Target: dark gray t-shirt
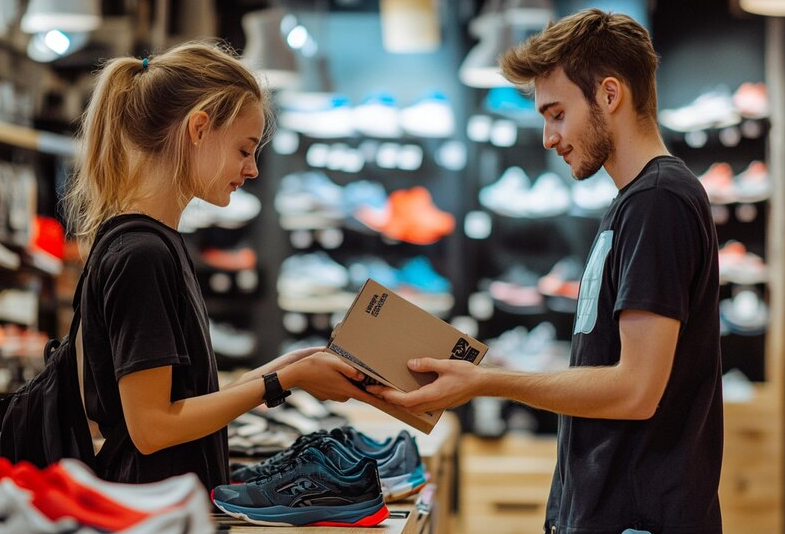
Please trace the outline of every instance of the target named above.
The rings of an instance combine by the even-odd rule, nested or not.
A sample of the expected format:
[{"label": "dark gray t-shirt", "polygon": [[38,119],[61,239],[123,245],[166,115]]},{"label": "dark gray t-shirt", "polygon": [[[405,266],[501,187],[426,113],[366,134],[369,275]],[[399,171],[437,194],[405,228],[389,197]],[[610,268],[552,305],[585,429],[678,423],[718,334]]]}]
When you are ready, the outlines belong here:
[{"label": "dark gray t-shirt", "polygon": [[[179,233],[156,221],[165,231],[178,254],[180,267],[163,237],[149,231],[130,229],[121,233],[108,247],[100,262],[93,266],[82,294],[82,323],[86,365],[85,374],[85,400],[88,417],[98,423],[104,436],[109,436],[116,424],[124,424],[118,384],[119,378],[134,372],[164,366],[172,366],[172,401],[211,393],[218,390],[217,368],[210,341],[207,312],[193,269],[192,263]],[[110,480],[128,483],[157,481],[178,474],[194,471],[208,489],[228,482],[228,453],[226,429],[210,435],[147,455],[141,454],[127,438],[102,475]],[[142,215],[122,215],[106,221],[99,232],[99,236],[118,223],[133,217],[155,220]]]},{"label": "dark gray t-shirt", "polygon": [[677,157],[665,156],[653,159],[629,185],[622,189],[604,216],[582,278],[572,341],[571,366],[612,366],[619,361],[621,348],[618,318],[622,310],[647,311],[679,320],[681,324],[671,375],[654,417],[644,421],[593,419],[559,415],[558,458],[547,511],[546,532],[555,524],[558,534],[619,534],[628,527],[655,533],[722,533],[717,491],[723,448],[721,374],[718,307],[719,286],[717,240],[708,198],[700,182]]}]

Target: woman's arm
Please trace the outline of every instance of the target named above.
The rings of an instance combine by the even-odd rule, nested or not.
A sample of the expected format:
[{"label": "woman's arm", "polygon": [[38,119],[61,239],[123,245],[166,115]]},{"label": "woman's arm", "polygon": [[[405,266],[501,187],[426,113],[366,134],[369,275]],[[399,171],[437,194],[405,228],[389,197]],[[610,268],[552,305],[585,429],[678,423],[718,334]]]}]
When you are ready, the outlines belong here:
[{"label": "woman's arm", "polygon": [[[166,448],[203,437],[219,430],[240,415],[263,402],[265,392],[264,381],[260,379],[250,379],[221,391],[171,402],[172,367],[166,366],[135,372],[124,376],[118,381],[123,410],[130,437],[138,450],[144,454],[150,454]],[[288,364],[278,370],[281,384],[285,389],[300,387],[321,399],[344,401],[351,397],[368,402],[375,401],[372,396],[358,388],[351,380],[361,380],[363,375],[336,356],[325,352],[318,352]]]}]

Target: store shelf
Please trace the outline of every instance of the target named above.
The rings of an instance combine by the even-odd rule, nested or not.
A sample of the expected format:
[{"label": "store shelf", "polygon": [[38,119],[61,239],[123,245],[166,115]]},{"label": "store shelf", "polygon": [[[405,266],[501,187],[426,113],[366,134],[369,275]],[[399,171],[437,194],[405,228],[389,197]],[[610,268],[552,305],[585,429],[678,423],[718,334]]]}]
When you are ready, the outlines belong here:
[{"label": "store shelf", "polygon": [[0,121],[0,143],[4,143],[17,147],[54,155],[72,157],[75,153],[75,142],[72,137],[38,130],[31,128],[12,124]]}]

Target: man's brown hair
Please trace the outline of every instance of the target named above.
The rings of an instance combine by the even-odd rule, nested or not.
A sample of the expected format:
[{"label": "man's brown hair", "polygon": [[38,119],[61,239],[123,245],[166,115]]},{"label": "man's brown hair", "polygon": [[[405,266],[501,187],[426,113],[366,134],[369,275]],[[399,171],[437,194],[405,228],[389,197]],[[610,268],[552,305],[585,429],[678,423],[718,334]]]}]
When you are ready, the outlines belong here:
[{"label": "man's brown hair", "polygon": [[657,102],[655,72],[659,58],[654,51],[648,31],[627,15],[607,13],[595,8],[584,10],[549,24],[543,31],[504,53],[500,58],[502,73],[508,80],[517,85],[529,84],[537,78],[549,75],[554,69],[561,67],[568,78],[580,88],[590,105],[594,106],[596,90],[602,79],[609,76],[617,77],[631,88],[634,106],[640,117],[657,119]]}]

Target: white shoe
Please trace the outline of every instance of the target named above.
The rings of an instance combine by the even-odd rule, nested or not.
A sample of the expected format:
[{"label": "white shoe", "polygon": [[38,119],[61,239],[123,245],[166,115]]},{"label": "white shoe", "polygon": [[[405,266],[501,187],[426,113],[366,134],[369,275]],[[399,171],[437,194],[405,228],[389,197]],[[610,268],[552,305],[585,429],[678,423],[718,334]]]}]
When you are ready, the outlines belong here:
[{"label": "white shoe", "polygon": [[403,130],[410,135],[431,138],[445,138],[453,136],[455,132],[455,120],[452,107],[446,95],[435,90],[415,103],[400,111],[400,120]]},{"label": "white shoe", "polygon": [[399,121],[399,110],[393,96],[387,93],[379,92],[367,96],[360,105],[355,107],[352,114],[354,127],[358,132],[371,137],[386,138],[399,138],[403,134]]},{"label": "white shoe", "polygon": [[179,232],[190,233],[202,228],[213,226],[230,229],[243,227],[259,214],[261,210],[261,201],[252,194],[240,189],[232,193],[229,204],[224,207],[216,206],[197,198],[192,199],[183,211],[179,223]]},{"label": "white shoe", "polygon": [[728,90],[723,87],[714,91],[705,93],[699,96],[690,104],[681,108],[661,110],[659,117],[660,123],[669,129],[680,132],[688,132],[710,128],[721,128],[741,123],[741,117],[735,107],[732,96]]}]

